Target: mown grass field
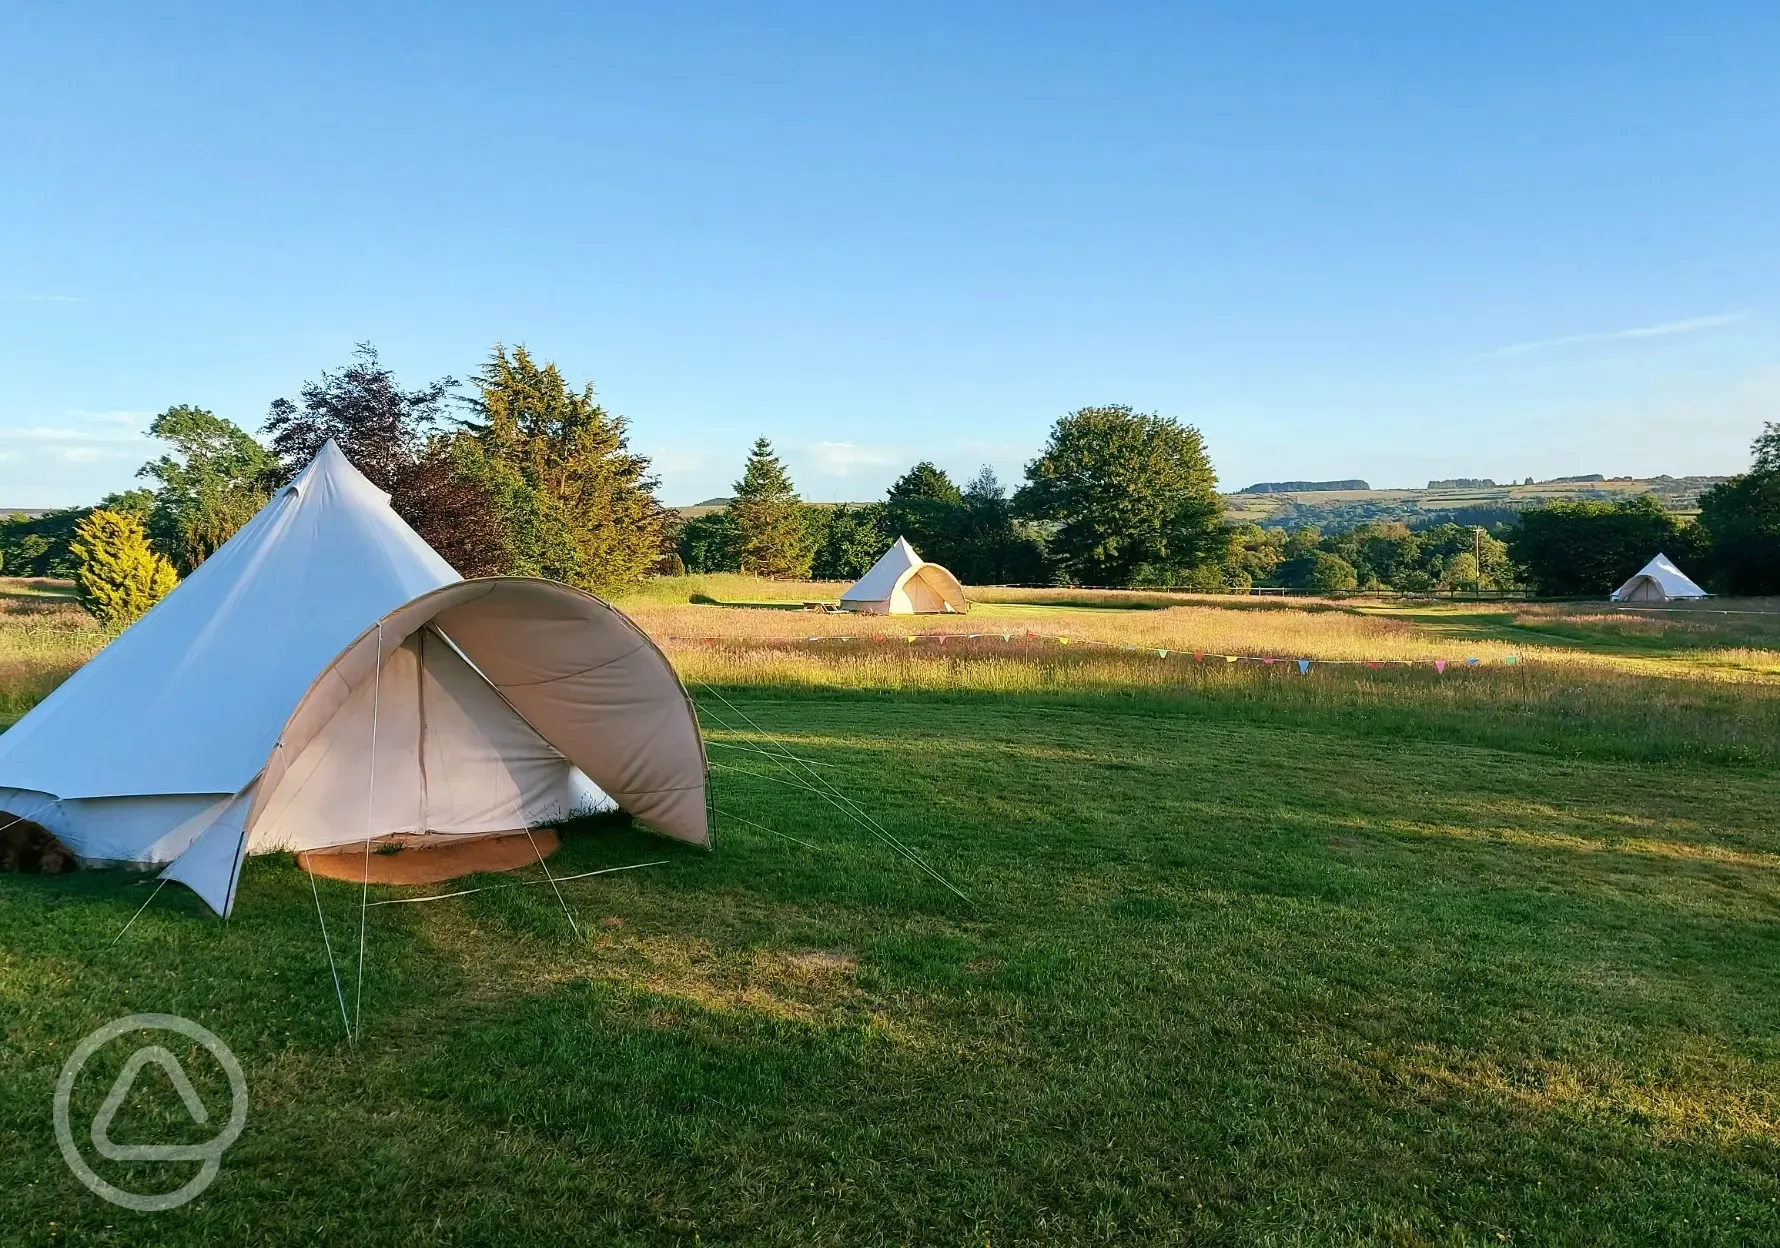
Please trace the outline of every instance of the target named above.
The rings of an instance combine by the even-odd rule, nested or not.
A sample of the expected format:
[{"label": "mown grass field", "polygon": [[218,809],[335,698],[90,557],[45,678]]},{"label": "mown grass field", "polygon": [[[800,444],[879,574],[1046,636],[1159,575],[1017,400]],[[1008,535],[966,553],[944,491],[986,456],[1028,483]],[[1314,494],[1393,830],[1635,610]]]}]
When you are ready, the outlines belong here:
[{"label": "mown grass field", "polygon": [[[1073,595],[980,606],[964,619],[875,621],[688,601],[790,602],[834,596],[820,588],[689,577],[625,601],[680,665],[705,717],[720,821],[715,854],[606,826],[567,837],[553,871],[665,860],[663,865],[566,885],[579,937],[546,886],[370,912],[363,1041],[345,1044],[306,877],[285,857],[252,860],[229,924],[172,887],[110,948],[147,891],[127,876],[0,877],[0,1240],[23,1243],[1206,1244],[1748,1244],[1780,1241],[1780,633],[1768,615],[1619,613],[1583,606],[1426,607]],[[217,1031],[242,1059],[253,1101],[247,1128],[206,1195],[170,1214],[130,1214],[90,1197],[60,1163],[48,1110],[59,1066],[83,1034],[136,1010],[181,1013]],[[0,622],[0,706],[15,716],[102,641],[69,607],[12,597]],[[165,1140],[184,1110],[145,1079],[113,1135]],[[844,792],[968,895],[924,876],[814,789]],[[321,881],[331,931],[357,932],[357,889]],[[106,1174],[165,1191],[196,1168],[115,1165]],[[1193,651],[1312,658],[1313,667],[1194,661]],[[92,1112],[112,1073],[97,1062],[73,1117]],[[1405,667],[1330,666],[1327,661],[1417,659]],[[996,636],[907,642],[929,629]]]}]

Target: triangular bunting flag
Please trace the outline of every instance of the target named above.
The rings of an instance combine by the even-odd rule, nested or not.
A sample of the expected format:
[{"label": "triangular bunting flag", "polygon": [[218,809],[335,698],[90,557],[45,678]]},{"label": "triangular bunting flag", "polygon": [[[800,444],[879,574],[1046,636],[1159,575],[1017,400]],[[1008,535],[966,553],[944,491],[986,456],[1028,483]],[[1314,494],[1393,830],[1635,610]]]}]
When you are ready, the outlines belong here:
[{"label": "triangular bunting flag", "polygon": [[1509,655],[1504,657],[1503,662],[1510,665],[1515,664],[1519,661],[1516,655]]},{"label": "triangular bunting flag", "polygon": [[1446,660],[1442,659],[1438,659],[1434,661],[1434,666],[1437,672],[1443,674],[1447,665]]},{"label": "triangular bunting flag", "polygon": [[1311,660],[1305,659],[1296,660],[1298,669],[1301,675],[1308,673],[1311,665]]},{"label": "triangular bunting flag", "polygon": [[1476,657],[1467,657],[1465,661],[1467,666],[1475,667],[1480,664],[1480,659]]}]

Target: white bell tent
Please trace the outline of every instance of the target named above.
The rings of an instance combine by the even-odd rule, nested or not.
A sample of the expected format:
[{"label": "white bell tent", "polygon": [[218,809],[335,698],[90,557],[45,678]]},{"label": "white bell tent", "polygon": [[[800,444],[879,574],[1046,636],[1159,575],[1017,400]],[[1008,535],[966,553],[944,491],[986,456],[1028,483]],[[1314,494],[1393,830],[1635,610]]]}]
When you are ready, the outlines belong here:
[{"label": "white bell tent", "polygon": [[1611,595],[1610,600],[1617,602],[1665,602],[1675,600],[1705,599],[1709,595],[1688,577],[1660,551],[1648,564]]},{"label": "white bell tent", "polygon": [[522,578],[464,580],[393,511],[384,495],[329,441],[313,462],[173,592],[0,737],[0,808],[41,824],[86,862],[159,865],[227,915],[245,853],[348,845],[385,837],[461,839],[529,828],[579,813],[621,807],[669,838],[709,845],[705,755],[690,701],[666,657],[627,617],[594,597],[558,583]]},{"label": "white bell tent", "polygon": [[924,561],[904,538],[900,537],[865,575],[842,595],[840,602],[844,610],[872,614],[964,613],[968,611],[968,602],[958,580],[944,567]]}]

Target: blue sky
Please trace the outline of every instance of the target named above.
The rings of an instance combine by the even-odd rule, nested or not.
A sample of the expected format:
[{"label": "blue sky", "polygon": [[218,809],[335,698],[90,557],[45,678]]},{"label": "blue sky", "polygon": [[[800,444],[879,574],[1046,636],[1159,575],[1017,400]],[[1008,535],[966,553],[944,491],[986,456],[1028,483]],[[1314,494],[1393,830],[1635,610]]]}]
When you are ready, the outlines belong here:
[{"label": "blue sky", "polygon": [[370,340],[407,380],[469,373],[495,342],[522,343],[596,386],[659,466],[670,503],[726,491],[753,436],[772,437],[808,498],[870,498],[918,457],[966,475],[986,461],[1013,482],[1056,416],[1087,403],[1122,402],[1198,424],[1228,489],[1267,478],[1364,477],[1381,486],[1435,477],[1736,472],[1763,419],[1780,419],[1780,12],[1773,4],[845,4],[766,5],[5,5],[0,29],[0,506],[75,504],[124,485],[152,449],[140,433],[155,410],[195,402],[256,429],[270,404]]}]

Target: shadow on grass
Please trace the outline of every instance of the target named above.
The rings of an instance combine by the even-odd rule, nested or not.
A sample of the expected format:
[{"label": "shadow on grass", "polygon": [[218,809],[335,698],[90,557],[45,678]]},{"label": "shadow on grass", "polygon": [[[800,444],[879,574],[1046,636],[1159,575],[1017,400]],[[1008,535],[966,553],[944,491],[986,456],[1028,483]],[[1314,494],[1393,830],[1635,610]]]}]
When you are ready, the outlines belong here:
[{"label": "shadow on grass", "polygon": [[[748,687],[724,694],[979,900],[962,904],[807,786],[720,771],[716,804],[733,814],[713,855],[608,818],[567,828],[553,875],[664,858],[667,864],[563,885],[579,938],[548,887],[501,887],[460,899],[370,912],[363,1041],[344,1046],[308,878],[284,855],[249,861],[235,918],[225,925],[170,888],[113,952],[85,961],[124,922],[141,890],[94,878],[0,877],[0,1021],[10,1095],[0,1099],[0,1169],[15,1226],[196,1245],[214,1239],[415,1244],[445,1225],[461,1241],[834,1243],[1561,1240],[1626,1243],[1772,1237],[1780,950],[1773,869],[1755,861],[1715,863],[1709,890],[1658,856],[1590,852],[1537,836],[1603,841],[1646,827],[1683,843],[1717,834],[1765,856],[1780,849],[1771,775],[1706,765],[1683,752],[1659,772],[1618,758],[1487,748],[1391,726],[1355,731],[1351,707],[1097,697],[812,693]],[[77,1037],[129,1008],[180,1012],[215,1029],[242,1057],[255,1101],[250,1131],[203,1202],[151,1225],[85,1199],[59,1165],[43,1106]],[[318,891],[345,971],[356,956],[359,888],[322,880]]]}]

